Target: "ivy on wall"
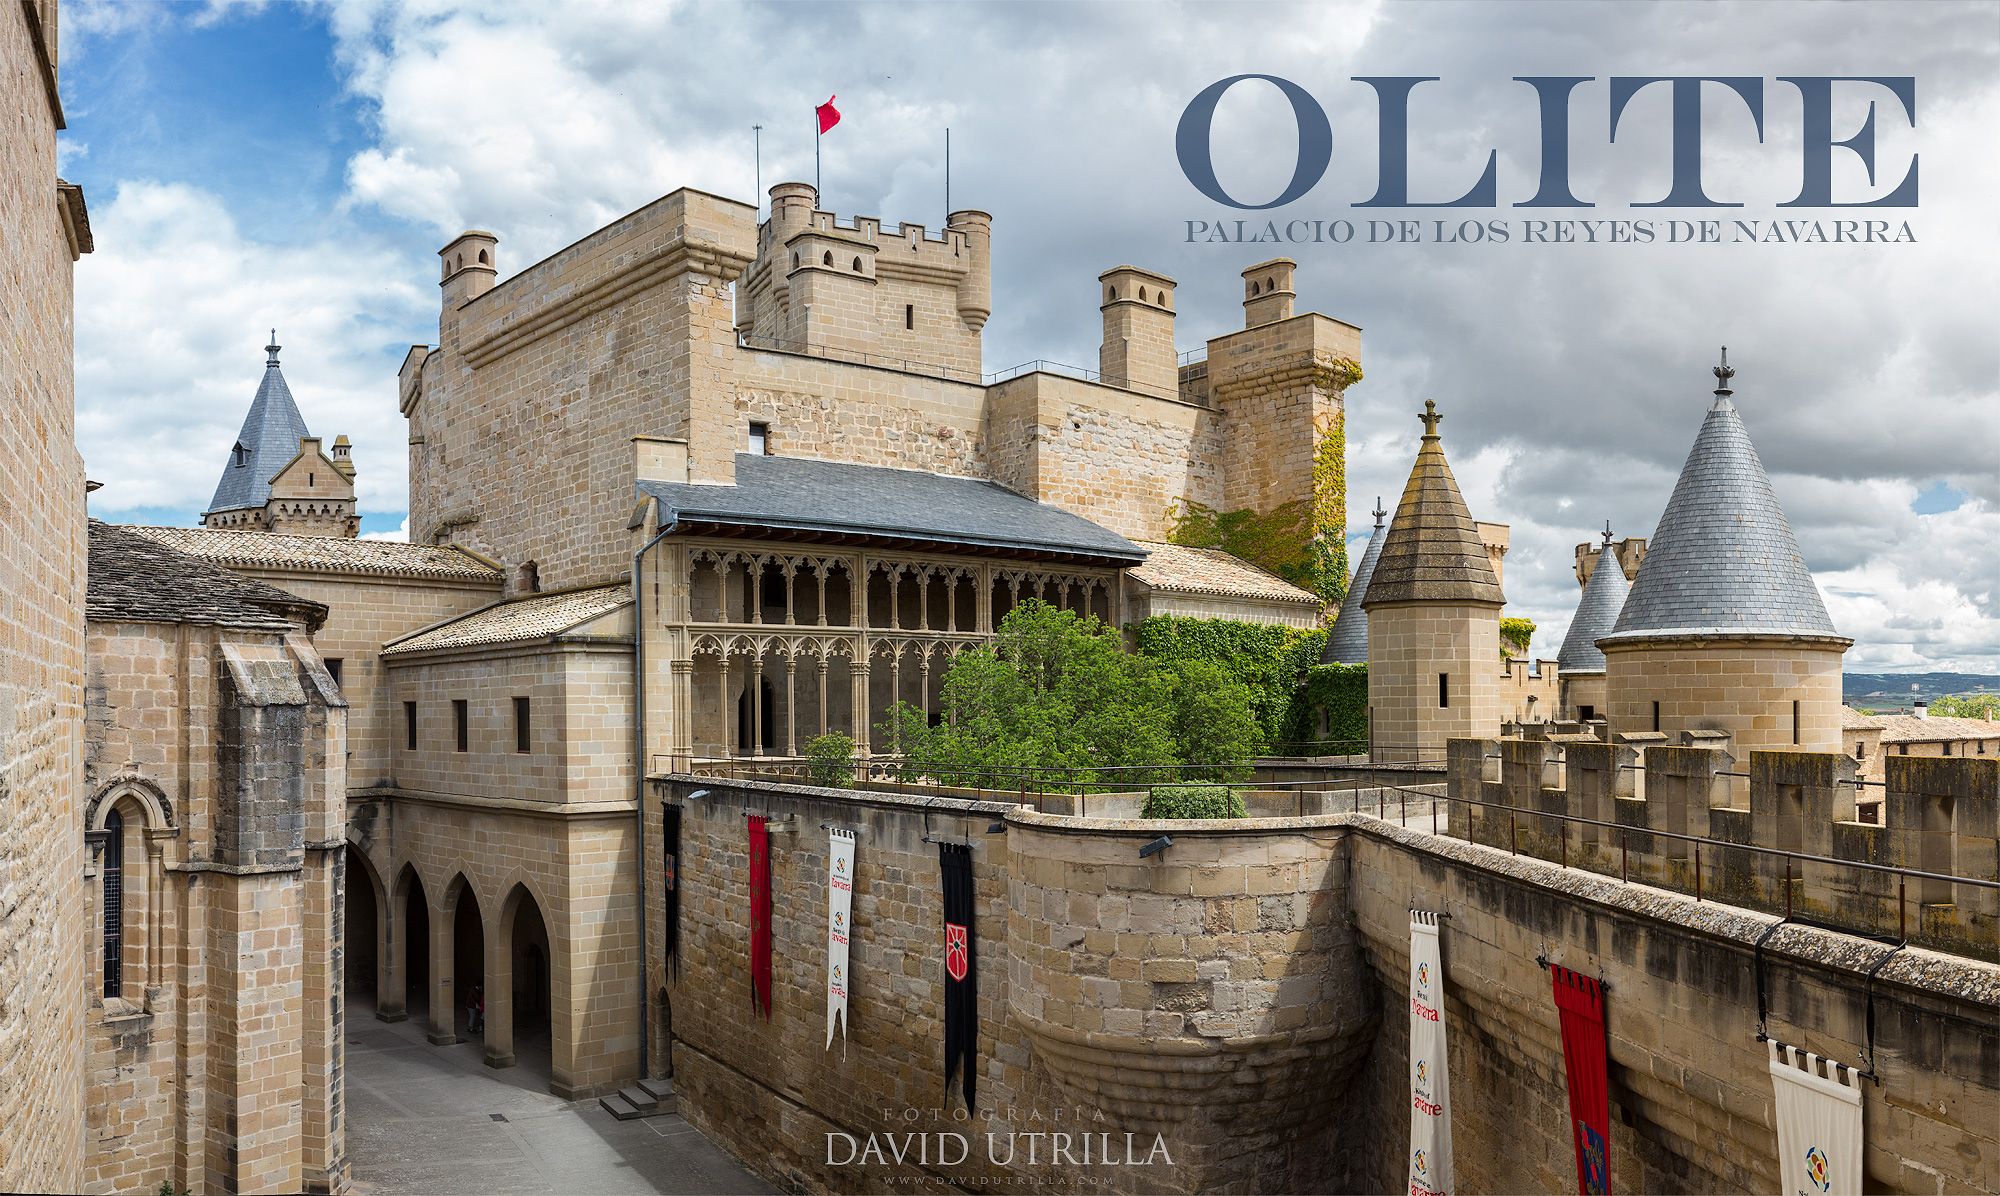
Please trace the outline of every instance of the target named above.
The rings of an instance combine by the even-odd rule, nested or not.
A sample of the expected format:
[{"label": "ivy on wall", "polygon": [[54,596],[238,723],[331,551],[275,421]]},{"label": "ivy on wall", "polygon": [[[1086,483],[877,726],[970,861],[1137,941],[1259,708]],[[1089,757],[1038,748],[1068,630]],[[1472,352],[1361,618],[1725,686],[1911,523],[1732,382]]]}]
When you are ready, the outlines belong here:
[{"label": "ivy on wall", "polygon": [[1519,617],[1504,617],[1500,620],[1499,632],[1503,645],[1503,658],[1510,657],[1520,658],[1527,655],[1536,626],[1532,620]]},{"label": "ivy on wall", "polygon": [[1367,668],[1365,664],[1315,664],[1309,668],[1293,705],[1293,717],[1285,738],[1293,744],[1314,741],[1324,743],[1329,751],[1341,754],[1355,754],[1363,751],[1368,740],[1368,695]]},{"label": "ivy on wall", "polygon": [[[1222,549],[1319,596],[1330,612],[1344,598],[1348,577],[1345,512],[1346,495],[1344,410],[1315,422],[1311,493],[1260,512],[1249,508],[1225,511],[1184,499],[1176,500],[1167,511],[1167,541],[1182,546]],[[1359,363],[1351,358],[1331,358],[1315,365],[1311,384],[1317,391],[1338,396],[1363,377]]]},{"label": "ivy on wall", "polygon": [[1131,626],[1137,653],[1167,662],[1210,661],[1251,690],[1253,711],[1267,739],[1274,741],[1290,738],[1290,729],[1296,718],[1294,707],[1306,671],[1317,663],[1328,635],[1323,629],[1307,629],[1236,621],[1161,615],[1149,617]]}]

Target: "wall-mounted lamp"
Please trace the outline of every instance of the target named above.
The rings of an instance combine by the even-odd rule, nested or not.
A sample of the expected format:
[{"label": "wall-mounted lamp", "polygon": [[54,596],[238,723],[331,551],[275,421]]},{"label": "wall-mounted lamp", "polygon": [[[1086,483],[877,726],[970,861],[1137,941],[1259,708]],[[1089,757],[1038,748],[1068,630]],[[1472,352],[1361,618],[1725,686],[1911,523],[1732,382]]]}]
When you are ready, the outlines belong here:
[{"label": "wall-mounted lamp", "polygon": [[1000,820],[995,820],[990,823],[985,832],[987,834],[1002,834],[1006,832],[1006,827],[1004,822]]},{"label": "wall-mounted lamp", "polygon": [[1140,849],[1139,854],[1142,859],[1160,853],[1173,844],[1172,837],[1164,835],[1144,845]]}]

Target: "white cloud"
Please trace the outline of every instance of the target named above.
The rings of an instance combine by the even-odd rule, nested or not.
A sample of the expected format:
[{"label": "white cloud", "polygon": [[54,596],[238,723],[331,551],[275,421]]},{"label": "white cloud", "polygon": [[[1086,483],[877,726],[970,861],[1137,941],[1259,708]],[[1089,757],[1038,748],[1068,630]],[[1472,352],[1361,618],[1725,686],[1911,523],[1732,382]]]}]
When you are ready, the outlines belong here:
[{"label": "white cloud", "polygon": [[133,181],[92,211],[97,249],[76,270],[78,438],[91,477],[105,485],[92,499],[92,511],[113,517],[140,508],[204,509],[265,368],[262,347],[276,325],[286,379],[311,429],[326,438],[345,433],[355,442],[360,507],[365,511],[400,510],[405,506],[404,428],[394,401],[394,373],[404,347],[401,330],[417,322],[435,300],[409,280],[398,257],[361,242],[305,239],[277,246],[243,237],[218,197],[186,185]]},{"label": "white cloud", "polygon": [[[825,203],[839,210],[935,225],[943,214],[942,127],[953,128],[952,201],[995,213],[995,314],[985,333],[990,368],[1032,358],[1096,360],[1095,272],[1126,259],[1177,275],[1182,345],[1240,324],[1236,271],[1277,251],[1299,259],[1300,304],[1365,326],[1365,381],[1348,396],[1350,527],[1365,528],[1375,494],[1394,506],[1416,446],[1415,411],[1430,397],[1447,411],[1446,444],[1477,518],[1512,524],[1506,587],[1515,611],[1540,623],[1536,651],[1553,655],[1576,599],[1571,549],[1610,518],[1618,535],[1650,535],[1707,403],[1707,365],[1724,342],[1741,368],[1738,402],[1858,663],[1998,662],[1992,579],[1977,580],[2000,506],[2000,350],[1991,334],[2000,239],[1987,211],[2000,179],[1989,131],[2000,122],[2000,67],[1987,10],[1975,5],[1716,6],[1436,5],[1204,6],[477,4],[440,0],[354,0],[328,8],[343,85],[368,111],[369,144],[349,158],[342,184],[346,212],[407,222],[437,243],[469,225],[497,231],[505,273],[680,185],[753,199],[750,125],[765,124],[763,183],[812,176],[811,106],[835,91],[846,120],[826,138]],[[1533,93],[1513,75],[1595,73],[1574,102],[1575,191],[1604,205],[1579,217],[1682,216],[1621,206],[1665,191],[1664,89],[1642,94],[1610,143],[1605,82],[1611,74],[1914,74],[1920,82],[1917,136],[1886,106],[1877,117],[1885,175],[1920,149],[1924,202],[1910,217],[1920,241],[1901,246],[1288,246],[1183,244],[1180,221],[1223,214],[1188,187],[1171,149],[1184,104],[1206,83],[1247,70],[1295,79],[1323,103],[1335,127],[1335,169],[1288,217],[1353,217],[1375,182],[1374,95],[1351,75],[1442,75],[1419,94],[1412,145],[1413,192],[1455,195],[1497,149],[1503,205],[1531,193],[1539,163]],[[388,389],[400,343],[430,336],[433,261],[423,254],[326,245],[309,230],[285,246],[246,245],[216,209],[173,225],[203,248],[184,252],[153,222],[143,262],[106,269],[124,196],[98,219],[100,252],[78,274],[119,320],[79,311],[79,348],[108,348],[86,438],[97,460],[114,453],[145,501],[203,502],[215,463],[156,452],[146,439],[176,419],[174,445],[225,444],[255,383],[257,331],[275,319],[325,356],[292,379],[315,429],[344,419],[378,510],[400,495],[402,430]],[[1739,109],[1710,104],[1710,190],[1765,197],[1724,217],[1774,217],[1798,174],[1798,104],[1788,85],[1770,83],[1761,145]],[[1273,97],[1233,96],[1217,131],[1218,156],[1247,190],[1273,190],[1291,156],[1292,122]],[[148,285],[185,305],[155,361],[116,361],[164,305],[139,301]],[[1909,514],[1910,496],[1942,479],[1976,499],[1940,523]]]}]

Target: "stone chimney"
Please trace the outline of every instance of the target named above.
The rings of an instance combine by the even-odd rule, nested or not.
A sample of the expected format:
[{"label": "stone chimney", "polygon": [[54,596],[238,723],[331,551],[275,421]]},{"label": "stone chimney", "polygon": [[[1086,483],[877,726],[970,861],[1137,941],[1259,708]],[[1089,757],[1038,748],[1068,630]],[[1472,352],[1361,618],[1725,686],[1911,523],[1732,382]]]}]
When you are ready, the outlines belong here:
[{"label": "stone chimney", "polygon": [[1245,283],[1245,329],[1254,328],[1292,318],[1295,297],[1294,276],[1297,262],[1288,258],[1275,258],[1248,268],[1241,273]]},{"label": "stone chimney", "polygon": [[1175,282],[1171,277],[1123,264],[1101,274],[1103,329],[1099,369],[1106,384],[1169,397],[1177,396],[1179,381],[1178,356],[1175,348],[1173,294]]},{"label": "stone chimney", "polygon": [[331,459],[335,467],[343,476],[352,481],[357,473],[351,458],[351,444],[347,436],[341,435],[336,438],[332,447]]},{"label": "stone chimney", "polygon": [[439,251],[442,264],[441,286],[444,306],[449,309],[482,295],[495,285],[497,273],[497,238],[493,233],[469,229]]},{"label": "stone chimney", "polygon": [[1928,704],[1925,699],[1919,698],[1914,701],[1913,712],[1914,717],[1925,720],[1928,716]]}]

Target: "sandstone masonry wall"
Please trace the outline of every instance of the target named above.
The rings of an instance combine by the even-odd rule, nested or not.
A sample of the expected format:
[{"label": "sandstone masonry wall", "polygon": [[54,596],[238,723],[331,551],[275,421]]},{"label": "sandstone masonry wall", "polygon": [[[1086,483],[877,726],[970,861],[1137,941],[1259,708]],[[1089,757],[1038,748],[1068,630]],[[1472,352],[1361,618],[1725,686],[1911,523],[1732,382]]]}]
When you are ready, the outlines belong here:
[{"label": "sandstone masonry wall", "polygon": [[75,1189],[82,1181],[85,1048],[79,994],[85,982],[78,942],[85,934],[80,854],[81,708],[85,542],[83,467],[74,445],[72,358],[72,253],[56,183],[56,7],[53,3],[8,4],[0,19],[0,183],[0,396],[0,617],[0,1109],[0,1189]]}]

